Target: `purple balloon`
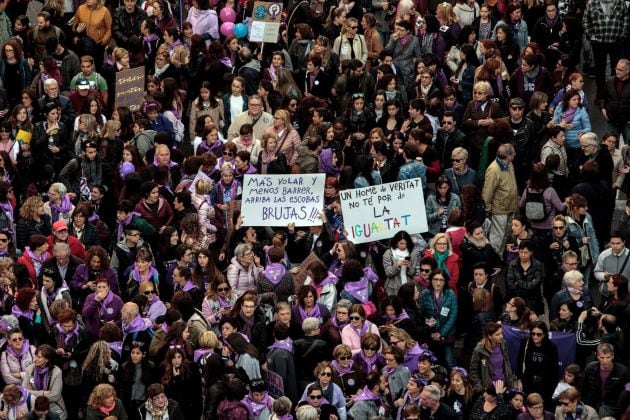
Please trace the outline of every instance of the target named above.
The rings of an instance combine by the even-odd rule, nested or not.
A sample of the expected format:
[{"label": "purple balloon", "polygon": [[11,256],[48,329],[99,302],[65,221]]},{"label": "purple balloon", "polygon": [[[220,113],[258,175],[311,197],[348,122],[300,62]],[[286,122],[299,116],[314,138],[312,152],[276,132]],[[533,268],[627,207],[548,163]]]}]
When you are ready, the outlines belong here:
[{"label": "purple balloon", "polygon": [[227,37],[234,35],[234,23],[230,22],[225,22],[221,24],[220,30],[221,34]]},{"label": "purple balloon", "polygon": [[224,7],[220,12],[220,17],[222,22],[227,23],[227,22],[231,23],[235,22],[236,18],[236,14],[234,10],[230,7]]}]

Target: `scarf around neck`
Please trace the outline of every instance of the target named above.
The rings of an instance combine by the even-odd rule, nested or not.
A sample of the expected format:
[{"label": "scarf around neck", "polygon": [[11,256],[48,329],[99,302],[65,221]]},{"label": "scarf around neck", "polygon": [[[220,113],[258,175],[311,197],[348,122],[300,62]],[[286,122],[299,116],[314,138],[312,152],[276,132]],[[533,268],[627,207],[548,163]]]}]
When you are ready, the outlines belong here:
[{"label": "scarf around neck", "polygon": [[11,312],[16,318],[23,317],[28,319],[32,322],[34,317],[34,313],[33,311],[29,309],[23,310],[19,308],[17,304],[14,304]]},{"label": "scarf around neck", "polygon": [[332,360],[331,364],[335,369],[341,377],[347,374],[349,374],[353,372],[353,368],[354,362],[351,358],[349,366],[346,368],[342,368],[338,362],[337,360]]},{"label": "scarf around neck", "polygon": [[61,200],[60,204],[50,202],[51,216],[53,222],[58,220],[60,214],[64,214],[69,213],[72,209],[72,204],[69,198],[64,195]]},{"label": "scarf around neck", "polygon": [[36,366],[34,369],[33,374],[34,384],[35,390],[41,391],[47,389],[49,381],[49,376],[50,372],[48,367],[44,367]]},{"label": "scarf around neck", "polygon": [[30,348],[30,344],[27,338],[26,340],[26,337],[23,341],[23,346],[20,352],[16,353],[12,346],[8,345],[6,348],[7,353],[11,354],[11,355],[17,359],[21,359],[25,354],[29,352]]},{"label": "scarf around neck", "polygon": [[363,390],[356,396],[355,401],[364,401],[368,400],[373,401],[380,401],[380,396],[376,395],[370,390],[369,390],[367,386],[364,386]]},{"label": "scarf around neck", "polygon": [[291,338],[286,338],[288,339],[280,340],[275,340],[275,341],[272,345],[268,347],[269,350],[276,349],[283,349],[291,353],[293,352],[293,342]]},{"label": "scarf around neck", "polygon": [[79,325],[76,321],[74,329],[68,333],[62,328],[60,324],[55,324],[55,326],[60,336],[64,338],[64,341],[66,345],[70,343],[70,342],[75,336],[78,341],[79,333]]},{"label": "scarf around neck", "polygon": [[298,311],[302,321],[305,319],[309,317],[313,317],[318,318],[321,323],[322,319],[320,311],[319,304],[316,302],[314,306],[311,310],[311,311],[307,313],[305,309],[302,305],[298,305]]},{"label": "scarf around neck", "polygon": [[151,320],[143,318],[138,314],[132,321],[131,323],[127,324],[123,321],[122,326],[122,333],[127,334],[134,333],[146,330],[152,326]]},{"label": "scarf around neck", "polygon": [[122,222],[117,219],[116,218],[117,228],[117,239],[120,240],[124,233],[124,227],[128,225],[132,220],[134,216],[136,216],[140,217],[142,215],[139,213],[134,211],[129,214],[129,215],[126,219],[122,221]]},{"label": "scarf around neck", "polygon": [[269,396],[266,392],[264,398],[259,402],[254,401],[251,391],[241,402],[246,406],[251,418],[254,418],[260,415],[262,411],[266,408],[270,411],[272,410],[271,408],[272,402]]},{"label": "scarf around neck", "polygon": [[281,263],[272,263],[267,265],[262,274],[266,279],[274,285],[277,285],[284,277],[287,271],[285,266]]}]

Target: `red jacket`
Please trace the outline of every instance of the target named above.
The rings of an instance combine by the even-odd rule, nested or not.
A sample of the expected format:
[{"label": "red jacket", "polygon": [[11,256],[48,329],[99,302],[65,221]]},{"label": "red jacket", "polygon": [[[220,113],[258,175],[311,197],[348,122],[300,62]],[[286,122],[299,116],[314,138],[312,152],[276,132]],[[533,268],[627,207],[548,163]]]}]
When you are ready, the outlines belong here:
[{"label": "red jacket", "polygon": [[[84,246],[82,242],[77,238],[69,235],[68,238],[68,244],[70,248],[71,255],[79,258],[84,261],[86,257],[86,251]],[[54,236],[50,235],[47,239],[49,246],[49,251],[51,254],[53,249],[54,243]]]},{"label": "red jacket", "polygon": [[173,211],[169,203],[163,198],[159,196],[158,209],[155,214],[145,203],[145,199],[141,199],[135,207],[135,211],[137,212],[159,232],[162,227],[171,225],[173,218]]},{"label": "red jacket", "polygon": [[[31,279],[34,288],[39,289],[39,286],[37,280],[37,276],[34,263],[33,261],[27,252],[24,252],[16,261],[25,265],[29,274],[29,278]],[[51,256],[51,252],[47,252],[46,260]]]},{"label": "red jacket", "polygon": [[[455,294],[457,297],[457,286],[459,279],[459,258],[456,253],[451,251],[449,255],[446,260],[445,264],[450,276],[448,280],[448,286]],[[428,246],[424,254],[425,257],[434,257],[432,249]]]}]

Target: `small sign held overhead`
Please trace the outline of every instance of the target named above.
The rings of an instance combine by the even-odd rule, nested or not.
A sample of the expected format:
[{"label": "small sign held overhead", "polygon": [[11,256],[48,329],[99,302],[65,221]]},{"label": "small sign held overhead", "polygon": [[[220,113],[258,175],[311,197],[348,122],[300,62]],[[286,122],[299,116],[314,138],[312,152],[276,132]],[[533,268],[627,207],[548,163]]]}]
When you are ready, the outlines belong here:
[{"label": "small sign held overhead", "polygon": [[263,42],[276,43],[277,41],[280,28],[282,9],[282,3],[256,1],[254,4],[251,27],[249,34],[249,42]]}]

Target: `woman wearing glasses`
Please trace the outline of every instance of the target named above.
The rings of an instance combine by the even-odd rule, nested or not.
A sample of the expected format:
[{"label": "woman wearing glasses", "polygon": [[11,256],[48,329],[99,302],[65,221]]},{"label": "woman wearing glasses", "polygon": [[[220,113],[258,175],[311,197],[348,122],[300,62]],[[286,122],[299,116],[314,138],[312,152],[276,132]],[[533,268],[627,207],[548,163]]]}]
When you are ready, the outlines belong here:
[{"label": "woman wearing glasses", "polygon": [[379,350],[381,347],[381,339],[379,335],[368,331],[361,339],[361,349],[357,352],[352,351],[353,355],[352,359],[364,373],[366,375],[375,372],[379,372],[386,365],[383,357]]},{"label": "woman wearing glasses", "polygon": [[[349,311],[349,318],[350,322],[342,331],[342,343],[351,347],[353,355],[354,354],[360,353],[363,348],[362,340],[365,335],[369,333],[373,334],[380,338],[379,328],[374,324],[366,319],[366,313],[362,304],[353,304]],[[380,343],[378,347],[380,349]]]},{"label": "woman wearing glasses", "polygon": [[139,294],[144,295],[147,299],[148,303],[145,312],[145,316],[155,323],[156,319],[160,316],[166,314],[167,309],[164,303],[160,299],[154,285],[152,281],[142,281],[139,286]]},{"label": "woman wearing glasses", "polygon": [[[307,386],[300,400],[305,401],[310,405],[316,407],[321,414],[327,413],[336,415],[339,420],[346,420],[346,404],[344,395],[341,389],[336,383],[332,382],[333,370],[331,363],[327,361],[323,361],[318,363],[314,371],[316,378],[315,382]],[[324,407],[328,405],[333,407]]]},{"label": "woman wearing glasses", "polygon": [[25,339],[21,330],[17,328],[11,331],[8,335],[8,339],[6,349],[0,354],[0,370],[3,380],[7,385],[12,384],[21,386],[23,378],[25,374],[26,368],[34,363],[36,346],[30,344],[28,339]]},{"label": "woman wearing glasses", "polygon": [[146,388],[146,394],[147,400],[139,408],[139,418],[147,420],[156,420],[166,418],[170,420],[184,420],[185,418],[184,414],[177,400],[168,398],[165,393],[164,386],[159,383],[153,383]]},{"label": "woman wearing glasses", "polygon": [[554,342],[549,339],[547,326],[543,321],[538,321],[531,326],[529,337],[524,338],[519,349],[516,373],[518,378],[522,380],[523,391],[527,394],[536,392],[542,395],[546,401],[550,401],[555,387],[559,380],[558,359],[558,350]]},{"label": "woman wearing glasses", "polygon": [[519,420],[552,420],[555,418],[553,413],[549,412],[544,409],[544,400],[542,396],[538,393],[530,393],[525,400],[524,405],[526,412],[519,415]]},{"label": "woman wearing glasses", "polygon": [[424,255],[426,257],[431,257],[435,259],[437,269],[443,271],[446,277],[448,283],[448,287],[457,295],[457,286],[460,278],[459,271],[459,256],[452,250],[452,246],[450,238],[446,233],[437,233],[430,242],[429,247],[425,250]]},{"label": "woman wearing glasses", "polygon": [[367,61],[368,55],[368,50],[365,38],[364,36],[358,33],[359,23],[356,18],[351,17],[346,19],[340,36],[335,39],[333,49],[339,56],[340,60],[358,59],[364,66]]},{"label": "woman wearing glasses", "polygon": [[344,344],[338,344],[333,351],[333,360],[331,364],[333,372],[333,382],[341,388],[347,402],[351,401],[358,392],[362,389],[365,384],[366,375],[352,359],[352,352],[350,347]]},{"label": "woman wearing glasses", "polygon": [[394,403],[395,407],[402,403],[402,400],[405,389],[410,377],[409,369],[401,364],[404,359],[404,353],[398,346],[390,346],[383,350],[383,355],[386,364],[382,371],[388,381],[389,391],[389,395]]},{"label": "woman wearing glasses", "polygon": [[229,283],[224,278],[211,282],[208,288],[201,307],[202,313],[210,325],[214,327],[220,322],[223,317],[228,315],[235,304],[238,297],[233,293]]}]

